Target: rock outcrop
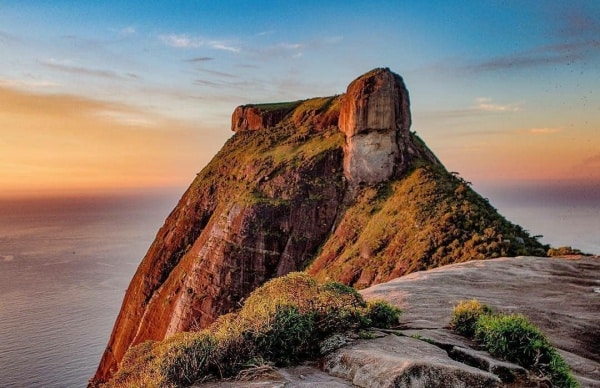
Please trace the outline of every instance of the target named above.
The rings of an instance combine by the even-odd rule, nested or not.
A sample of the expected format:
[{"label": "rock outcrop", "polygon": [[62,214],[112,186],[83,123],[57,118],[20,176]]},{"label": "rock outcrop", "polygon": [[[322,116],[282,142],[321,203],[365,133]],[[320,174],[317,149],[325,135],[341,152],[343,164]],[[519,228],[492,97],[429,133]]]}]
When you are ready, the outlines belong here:
[{"label": "rock outcrop", "polygon": [[246,105],[237,107],[232,114],[232,129],[234,132],[241,131],[251,131],[262,130],[267,128],[274,127],[284,119],[290,111],[294,109],[301,101],[287,103],[278,104],[259,106],[261,105]]},{"label": "rock outcrop", "polygon": [[409,131],[410,117],[407,93],[401,78],[387,69],[376,69],[351,84],[346,95],[317,98],[290,103],[252,105],[236,108],[232,118],[232,128],[236,133],[196,178],[165,222],[129,285],[118,317],[93,383],[106,381],[116,369],[129,347],[147,340],[160,340],[176,332],[207,326],[220,315],[236,309],[249,293],[268,279],[307,268],[318,277],[333,279],[362,288],[411,272],[453,262],[504,255],[543,253],[546,248],[520,228],[503,219],[486,201],[471,190],[466,182],[448,173],[422,141]]},{"label": "rock outcrop", "polygon": [[600,295],[597,281],[600,277],[600,257],[582,257],[569,259],[530,257],[518,257],[461,263],[412,274],[360,291],[366,299],[383,299],[403,309],[402,321],[405,335],[421,338],[443,345],[448,349],[455,348],[454,357],[465,360],[474,355],[474,351],[459,351],[469,347],[455,341],[447,329],[453,307],[461,300],[477,299],[504,313],[522,313],[548,337],[572,370],[575,376],[584,387],[600,387],[600,349],[597,345],[600,340],[600,327],[597,320],[600,315]]},{"label": "rock outcrop", "polygon": [[399,176],[409,168],[413,159],[420,158],[435,164],[439,163],[433,154],[420,147],[415,146],[410,136],[411,117],[409,95],[402,78],[388,69],[376,69],[355,80],[349,85],[341,106],[338,128],[346,134],[346,144],[344,166],[345,175],[351,182],[372,184],[386,181],[395,176]]},{"label": "rock outcrop", "polygon": [[[548,381],[543,380],[517,365],[491,357],[488,353],[477,349],[477,344],[457,334],[448,328],[453,306],[460,300],[476,298],[505,313],[519,312],[526,315],[528,319],[542,330],[568,364],[582,387],[600,387],[600,354],[597,346],[599,330],[597,318],[600,313],[599,293],[597,280],[600,276],[600,257],[557,258],[519,257],[462,263],[409,275],[360,291],[368,299],[383,299],[403,308],[399,330],[393,330],[394,335],[381,336],[373,340],[359,340],[328,355],[322,360],[312,360],[312,364],[282,369],[251,383],[261,387],[308,387],[312,386],[337,387],[411,387],[415,386],[438,387],[458,386],[481,387],[539,387],[550,386]],[[219,382],[206,385],[210,387],[245,387],[249,382]]]}]

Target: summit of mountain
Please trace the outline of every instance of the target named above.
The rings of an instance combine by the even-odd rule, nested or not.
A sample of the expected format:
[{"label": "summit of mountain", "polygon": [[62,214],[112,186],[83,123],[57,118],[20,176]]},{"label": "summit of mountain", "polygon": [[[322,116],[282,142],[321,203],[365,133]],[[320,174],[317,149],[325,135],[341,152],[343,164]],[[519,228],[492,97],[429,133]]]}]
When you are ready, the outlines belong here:
[{"label": "summit of mountain", "polygon": [[350,84],[345,94],[284,103],[246,105],[236,108],[232,116],[233,135],[207,166],[199,173],[164,223],[130,283],[107,347],[92,383],[108,381],[129,348],[147,340],[161,340],[175,333],[208,326],[221,315],[236,310],[250,293],[269,279],[304,269],[318,279],[339,281],[357,288],[364,288],[413,272],[452,263],[505,256],[545,255],[547,248],[520,227],[506,220],[462,178],[448,171],[416,134],[410,131],[411,119],[409,94],[402,78],[386,68],[377,68],[359,77]]}]

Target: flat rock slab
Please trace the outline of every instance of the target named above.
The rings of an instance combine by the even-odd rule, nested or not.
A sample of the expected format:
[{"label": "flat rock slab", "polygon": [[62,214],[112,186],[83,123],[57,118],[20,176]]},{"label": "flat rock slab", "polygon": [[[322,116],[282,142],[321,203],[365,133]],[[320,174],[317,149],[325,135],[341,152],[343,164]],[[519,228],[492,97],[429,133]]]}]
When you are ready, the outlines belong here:
[{"label": "flat rock slab", "polygon": [[340,388],[353,387],[354,385],[347,381],[329,374],[319,369],[315,365],[309,364],[279,369],[268,374],[266,374],[254,380],[248,381],[222,381],[212,382],[196,385],[193,387],[212,388],[244,388],[248,387],[253,388],[312,388],[316,387],[323,388]]},{"label": "flat rock slab", "polygon": [[393,334],[372,340],[362,340],[353,345],[337,350],[325,358],[324,369],[330,374],[352,382],[355,386],[373,388],[406,387],[501,387],[501,380],[495,375],[453,360],[448,355],[445,351],[426,342],[408,337],[400,337]]},{"label": "flat rock slab", "polygon": [[600,287],[600,257],[557,258],[519,257],[466,262],[415,273],[362,290],[361,294],[368,300],[383,299],[403,309],[401,323],[404,328],[423,329],[448,328],[453,308],[459,301],[474,298],[491,306],[496,310],[508,313],[522,313],[545,333],[553,345],[557,347],[583,386],[600,386],[600,295],[597,291]]}]

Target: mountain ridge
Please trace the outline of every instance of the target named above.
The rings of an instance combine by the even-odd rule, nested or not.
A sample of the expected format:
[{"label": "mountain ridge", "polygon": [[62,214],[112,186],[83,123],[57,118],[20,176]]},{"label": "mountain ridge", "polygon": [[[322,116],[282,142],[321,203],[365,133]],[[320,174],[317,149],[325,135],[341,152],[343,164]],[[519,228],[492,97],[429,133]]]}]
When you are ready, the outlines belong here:
[{"label": "mountain ridge", "polygon": [[346,94],[278,104],[252,104],[236,108],[232,116],[232,129],[235,133],[212,160],[197,176],[161,228],[130,284],[106,350],[92,383],[107,381],[117,368],[127,349],[146,340],[160,340],[174,333],[208,325],[220,315],[235,310],[250,292],[271,278],[306,269],[316,277],[340,281],[361,288],[421,269],[452,262],[512,254],[544,254],[547,248],[521,228],[508,222],[461,178],[448,173],[439,160],[410,129],[410,100],[402,78],[385,67],[364,74],[351,83]]}]

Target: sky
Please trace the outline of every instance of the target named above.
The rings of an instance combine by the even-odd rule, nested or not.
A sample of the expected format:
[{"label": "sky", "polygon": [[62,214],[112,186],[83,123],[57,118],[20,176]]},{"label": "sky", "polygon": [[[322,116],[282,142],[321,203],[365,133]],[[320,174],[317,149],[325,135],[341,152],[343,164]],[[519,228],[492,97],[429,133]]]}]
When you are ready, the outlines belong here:
[{"label": "sky", "polygon": [[351,80],[376,67],[387,67],[403,76],[410,93],[414,129],[446,166],[477,185],[526,184],[600,185],[600,1],[580,1],[379,1],[227,1],[181,0],[159,1],[8,1],[0,0],[0,196],[29,196],[171,189],[182,191],[230,136],[231,112],[240,104],[294,100],[343,93]]}]

